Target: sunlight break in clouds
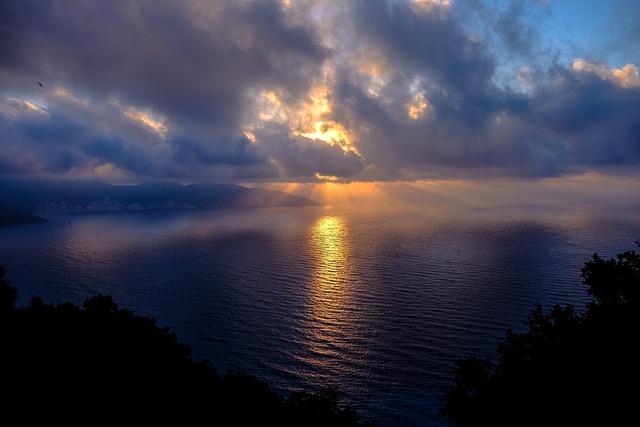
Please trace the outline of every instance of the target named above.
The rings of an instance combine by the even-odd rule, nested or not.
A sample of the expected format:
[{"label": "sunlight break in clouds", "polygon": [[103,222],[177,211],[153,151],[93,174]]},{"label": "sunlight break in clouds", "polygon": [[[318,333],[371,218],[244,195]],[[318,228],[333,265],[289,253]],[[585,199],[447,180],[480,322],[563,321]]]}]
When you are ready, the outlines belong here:
[{"label": "sunlight break in clouds", "polygon": [[[252,143],[266,152],[271,128],[287,129],[286,138],[293,144],[304,147],[303,140],[311,150],[317,152],[316,156],[326,156],[326,160],[321,161],[314,165],[314,160],[307,155],[305,160],[308,164],[310,178],[320,182],[335,181],[339,179],[333,167],[327,167],[327,162],[337,163],[344,155],[356,158],[361,156],[346,127],[334,118],[331,92],[334,85],[335,72],[330,63],[326,63],[317,83],[310,86],[306,94],[297,100],[290,100],[287,93],[276,89],[264,90],[254,97],[253,116],[247,116],[244,126],[244,133]],[[330,147],[339,147],[339,152],[323,150],[322,145]],[[280,168],[287,168],[275,157],[272,161]]]},{"label": "sunlight break in clouds", "polygon": [[300,136],[327,144],[339,146],[343,151],[358,154],[356,147],[352,144],[347,130],[342,124],[330,119],[332,109],[328,93],[329,87],[325,85],[318,85],[311,88],[307,97],[292,106],[282,99],[283,95],[273,90],[264,91],[256,97],[255,109],[258,116],[245,126],[245,134],[250,135],[249,139],[253,142],[259,142],[255,131],[273,124],[284,125],[289,129],[289,136]]},{"label": "sunlight break in clouds", "polygon": [[160,120],[152,118],[152,115],[138,110],[131,106],[122,108],[123,114],[132,120],[141,123],[149,128],[158,135],[161,139],[165,139],[168,129],[168,127]]},{"label": "sunlight break in clouds", "polygon": [[318,141],[322,141],[329,145],[336,145],[341,147],[346,152],[350,151],[358,154],[357,150],[352,144],[347,130],[339,123],[329,119],[331,117],[332,109],[330,98],[330,83],[326,82],[312,87],[309,92],[307,100],[299,105],[296,110],[290,123],[292,128],[292,135],[298,135]]},{"label": "sunlight break in clouds", "polygon": [[416,93],[413,98],[412,102],[407,105],[407,110],[408,116],[415,120],[422,118],[426,113],[429,106],[425,97],[423,93]]},{"label": "sunlight break in clouds", "polygon": [[323,141],[330,145],[338,145],[345,151],[351,151],[358,154],[357,150],[351,143],[346,130],[343,126],[338,123],[331,121],[327,122],[321,121],[315,121],[313,124],[313,132],[298,133],[300,135],[311,139]]},{"label": "sunlight break in clouds", "polygon": [[[638,107],[640,100],[638,38],[633,21],[610,27],[616,17],[631,16],[639,10],[634,2],[619,0],[580,7],[578,18],[573,2],[544,2],[413,0],[255,0],[206,2],[201,0],[114,0],[107,2],[66,1],[63,9],[58,2],[7,0],[0,16],[0,37],[13,47],[0,53],[0,174],[99,177],[103,179],[203,181],[250,183],[330,183],[559,178],[586,174],[638,175],[640,167]],[[606,40],[562,30],[579,26],[587,18],[591,29],[608,29]]]},{"label": "sunlight break in clouds", "polygon": [[412,0],[412,5],[414,9],[418,12],[425,13],[433,12],[437,8],[450,8],[450,0]]},{"label": "sunlight break in clouds", "polygon": [[32,113],[48,115],[46,110],[29,101],[22,99],[10,98],[0,103],[0,114],[9,117],[19,118]]}]

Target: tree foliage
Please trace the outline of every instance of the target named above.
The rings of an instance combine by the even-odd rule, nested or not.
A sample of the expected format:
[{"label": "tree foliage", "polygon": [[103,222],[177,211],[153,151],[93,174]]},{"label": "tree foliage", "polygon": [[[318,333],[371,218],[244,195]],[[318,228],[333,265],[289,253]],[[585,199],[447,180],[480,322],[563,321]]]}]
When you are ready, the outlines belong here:
[{"label": "tree foliage", "polygon": [[375,424],[361,422],[359,414],[351,408],[341,408],[336,390],[329,388],[315,392],[297,391],[286,398],[272,391],[268,384],[248,374],[228,370],[224,375],[218,374],[209,360],[193,361],[189,347],[180,343],[169,327],[158,327],[155,319],[139,316],[128,310],[119,308],[110,295],[96,295],[85,300],[82,308],[68,302],[55,305],[46,303],[40,298],[32,298],[26,307],[16,307],[18,292],[8,281],[5,266],[0,266],[0,379],[3,390],[2,405],[4,416],[18,424],[61,421],[66,424],[99,425],[109,423],[125,424],[129,423],[232,426],[241,425],[315,426],[361,427]]},{"label": "tree foliage", "polygon": [[498,362],[494,363],[488,359],[480,360],[473,356],[456,361],[454,383],[440,397],[442,404],[439,415],[451,424],[458,426],[511,425],[572,425],[602,423],[616,426],[618,421],[636,418],[638,367],[637,355],[638,339],[638,290],[640,286],[640,257],[634,249],[605,260],[595,253],[581,270],[581,276],[589,294],[595,299],[587,304],[583,313],[578,313],[573,306],[555,306],[546,314],[538,303],[525,322],[527,332],[518,333],[508,330],[504,341],[498,345]]},{"label": "tree foliage", "polygon": [[16,302],[18,298],[18,291],[15,287],[11,286],[10,282],[6,276],[6,265],[0,265],[0,319],[9,314],[13,309]]}]

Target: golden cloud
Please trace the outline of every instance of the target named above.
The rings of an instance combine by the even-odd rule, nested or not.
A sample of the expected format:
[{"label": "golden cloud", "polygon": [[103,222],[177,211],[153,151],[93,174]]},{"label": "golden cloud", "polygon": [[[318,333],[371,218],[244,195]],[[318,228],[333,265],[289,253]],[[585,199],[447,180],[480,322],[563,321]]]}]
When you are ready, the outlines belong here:
[{"label": "golden cloud", "polygon": [[579,72],[585,72],[594,73],[601,77],[602,79],[607,80],[626,88],[636,87],[640,87],[640,81],[637,67],[632,64],[628,64],[620,69],[615,69],[602,64],[591,63],[583,59],[575,59],[572,66],[574,71]]}]

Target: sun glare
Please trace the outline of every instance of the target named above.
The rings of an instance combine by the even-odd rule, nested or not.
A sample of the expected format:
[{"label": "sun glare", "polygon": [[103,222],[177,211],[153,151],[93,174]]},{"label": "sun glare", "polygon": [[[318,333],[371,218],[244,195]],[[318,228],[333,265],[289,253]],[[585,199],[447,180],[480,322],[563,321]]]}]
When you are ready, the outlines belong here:
[{"label": "sun glare", "polygon": [[359,154],[352,142],[347,129],[341,123],[325,118],[332,112],[332,106],[330,100],[330,90],[328,84],[322,84],[314,86],[310,91],[307,102],[303,104],[296,114],[296,120],[297,126],[292,128],[292,134],[302,136],[317,141],[321,141],[329,145],[338,145],[346,152],[350,151]]},{"label": "sun glare", "polygon": [[339,178],[335,176],[331,175],[332,176],[325,175],[319,174],[321,173],[316,173],[315,175],[317,179],[323,182],[334,182],[338,180]]},{"label": "sun glare", "polygon": [[325,216],[318,220],[315,224],[312,231],[312,239],[315,251],[318,256],[317,270],[319,270],[316,277],[320,277],[323,285],[331,286],[338,281],[341,269],[349,263],[345,253],[345,226],[342,218],[335,216]]},{"label": "sun glare", "polygon": [[330,121],[328,122],[318,121],[314,123],[314,131],[306,133],[299,133],[299,135],[310,139],[322,141],[330,145],[339,145],[343,151],[348,152],[350,151],[359,154],[356,148],[353,146],[347,133],[343,126],[338,123]]},{"label": "sun glare", "polygon": [[331,87],[332,72],[327,69],[323,81],[312,86],[304,99],[294,104],[286,101],[286,94],[273,90],[267,89],[255,94],[255,116],[247,121],[243,128],[245,134],[253,142],[259,142],[259,134],[258,130],[272,124],[288,126],[291,136],[305,138],[332,146],[338,146],[346,153],[353,153],[360,155],[346,126],[332,118]]},{"label": "sun glare", "polygon": [[[352,328],[346,326],[351,322],[349,316],[351,288],[354,282],[350,277],[352,273],[350,246],[347,226],[344,219],[340,216],[327,215],[319,218],[310,229],[308,240],[309,257],[314,261],[314,269],[308,296],[309,319],[306,343],[314,353],[329,356],[335,356],[337,344],[343,345],[350,342],[350,332]],[[316,358],[308,360],[325,370],[330,366],[324,366],[329,359],[325,358]]]},{"label": "sun glare", "polygon": [[387,184],[379,182],[360,182],[344,183],[328,181],[335,177],[328,177],[320,175],[317,179],[321,179],[325,182],[313,183],[274,183],[266,186],[269,188],[309,198],[317,202],[326,207],[356,205],[360,204],[366,206],[397,204],[397,199],[394,195],[394,191],[396,184]]}]

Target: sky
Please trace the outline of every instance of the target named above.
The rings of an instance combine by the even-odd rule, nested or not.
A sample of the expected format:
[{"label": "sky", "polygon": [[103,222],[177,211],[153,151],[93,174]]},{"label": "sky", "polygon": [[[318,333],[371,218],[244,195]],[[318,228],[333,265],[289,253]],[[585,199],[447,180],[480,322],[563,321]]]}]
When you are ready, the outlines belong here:
[{"label": "sky", "polygon": [[589,178],[632,180],[640,175],[640,2],[633,0],[251,0],[3,0],[0,4],[0,176],[91,178],[113,183],[165,179],[187,182],[228,182],[261,184],[368,183],[519,181]]}]

